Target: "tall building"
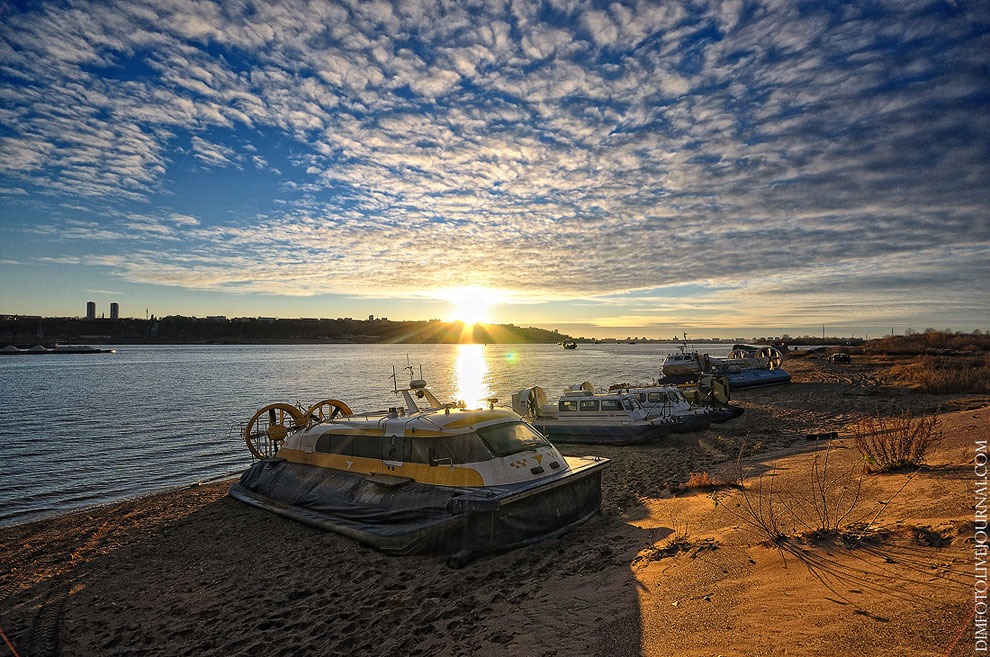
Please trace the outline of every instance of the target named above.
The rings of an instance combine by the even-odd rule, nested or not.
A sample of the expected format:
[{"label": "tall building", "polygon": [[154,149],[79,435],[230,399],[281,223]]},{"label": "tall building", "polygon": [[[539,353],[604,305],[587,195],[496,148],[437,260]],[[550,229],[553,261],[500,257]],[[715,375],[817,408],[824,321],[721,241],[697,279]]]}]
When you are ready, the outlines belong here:
[{"label": "tall building", "polygon": [[111,302],[110,307],[110,319],[115,320],[119,319],[119,304],[116,302]]},{"label": "tall building", "polygon": [[89,320],[95,319],[96,307],[96,302],[92,301],[87,302],[86,318]]}]

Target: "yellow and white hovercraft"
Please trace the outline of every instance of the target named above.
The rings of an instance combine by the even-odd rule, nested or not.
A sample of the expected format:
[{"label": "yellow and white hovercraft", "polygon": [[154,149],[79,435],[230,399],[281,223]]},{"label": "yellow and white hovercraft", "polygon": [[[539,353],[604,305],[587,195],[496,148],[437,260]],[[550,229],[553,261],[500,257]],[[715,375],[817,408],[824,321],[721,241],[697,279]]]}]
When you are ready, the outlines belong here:
[{"label": "yellow and white hovercraft", "polygon": [[463,404],[440,404],[421,379],[411,381],[408,388],[394,390],[406,404],[383,411],[355,414],[342,402],[327,399],[304,412],[287,404],[274,404],[261,409],[247,426],[243,436],[258,459],[231,488],[230,495],[245,503],[362,541],[390,554],[432,553],[461,554],[509,549],[559,535],[583,522],[598,510],[601,500],[601,473],[609,460],[595,457],[566,457],[518,415],[505,409],[466,409]]}]

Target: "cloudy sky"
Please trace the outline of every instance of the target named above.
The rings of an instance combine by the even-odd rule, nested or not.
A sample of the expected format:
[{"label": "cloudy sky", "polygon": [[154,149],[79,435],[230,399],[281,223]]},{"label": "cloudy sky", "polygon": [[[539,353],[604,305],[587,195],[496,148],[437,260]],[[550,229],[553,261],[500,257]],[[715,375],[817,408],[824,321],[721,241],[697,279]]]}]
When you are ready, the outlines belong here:
[{"label": "cloudy sky", "polygon": [[861,2],[728,1],[666,2],[278,2],[156,0],[149,2],[6,2],[0,16],[0,313],[80,315],[88,300],[120,303],[123,314],[325,317],[379,315],[401,320],[450,316],[449,289],[479,286],[499,296],[489,318],[589,335],[744,335],[820,333],[822,324],[839,334],[927,328],[990,329],[990,3],[980,0]]}]

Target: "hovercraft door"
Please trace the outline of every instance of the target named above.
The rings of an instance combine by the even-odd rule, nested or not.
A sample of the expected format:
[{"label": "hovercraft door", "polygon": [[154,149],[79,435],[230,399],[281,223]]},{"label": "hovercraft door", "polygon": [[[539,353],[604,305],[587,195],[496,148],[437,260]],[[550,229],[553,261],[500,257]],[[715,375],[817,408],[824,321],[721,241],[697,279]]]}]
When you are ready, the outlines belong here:
[{"label": "hovercraft door", "polygon": [[382,450],[383,472],[390,474],[395,474],[400,473],[404,464],[408,459],[411,451],[411,437],[395,436],[386,436],[382,442]]}]

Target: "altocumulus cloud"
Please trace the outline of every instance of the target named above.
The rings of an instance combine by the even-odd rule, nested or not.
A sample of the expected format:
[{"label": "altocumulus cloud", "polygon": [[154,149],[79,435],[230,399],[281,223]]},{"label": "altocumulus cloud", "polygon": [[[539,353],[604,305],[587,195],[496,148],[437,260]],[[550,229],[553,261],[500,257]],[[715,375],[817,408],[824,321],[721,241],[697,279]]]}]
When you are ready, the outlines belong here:
[{"label": "altocumulus cloud", "polygon": [[[603,297],[603,310],[624,293],[690,283],[711,288],[703,304],[751,304],[784,316],[813,319],[825,304],[846,315],[900,317],[927,303],[958,317],[987,316],[987,303],[965,292],[973,280],[988,280],[990,109],[986,91],[990,8],[983,2],[794,3],[790,2],[594,3],[481,2],[321,3],[175,2],[55,3],[5,8],[0,34],[0,118],[0,202],[9,209],[43,208],[52,219],[22,227],[34,236],[91,246],[93,257],[73,260],[98,264],[129,280],[196,288],[293,294],[339,293],[383,296],[457,284],[509,288],[522,300]],[[275,191],[269,206],[252,213],[220,209],[209,199],[184,199],[172,173],[181,161],[215,184],[266,180]],[[617,314],[639,324],[661,310],[697,308],[691,300],[645,294]],[[113,254],[96,243],[115,237]]]}]

